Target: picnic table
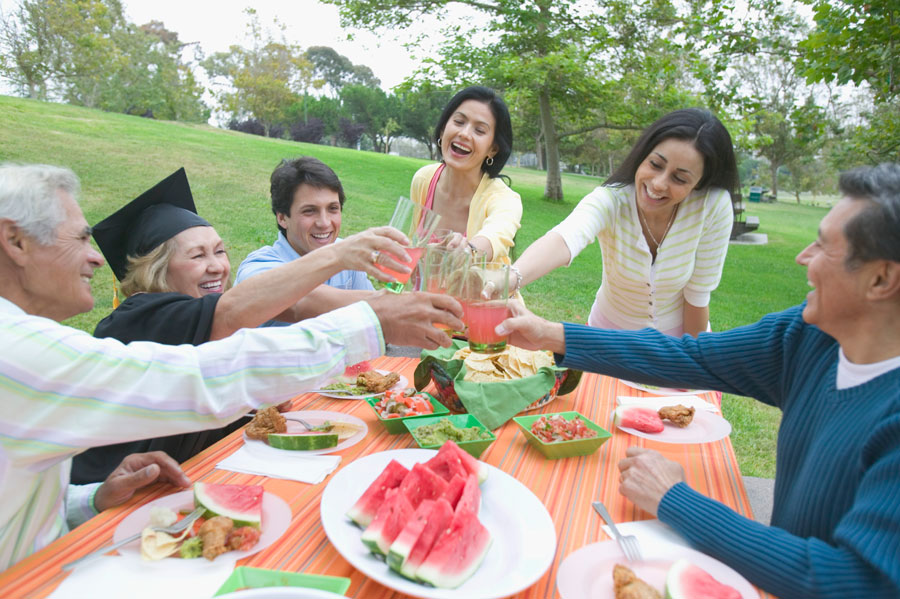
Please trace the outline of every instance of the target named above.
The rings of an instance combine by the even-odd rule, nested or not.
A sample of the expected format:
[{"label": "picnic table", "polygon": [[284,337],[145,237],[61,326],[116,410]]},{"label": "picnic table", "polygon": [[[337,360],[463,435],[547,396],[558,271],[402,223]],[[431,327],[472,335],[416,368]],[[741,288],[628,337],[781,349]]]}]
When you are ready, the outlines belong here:
[{"label": "picnic table", "polygon": [[[630,445],[653,448],[684,465],[688,484],[698,491],[721,502],[745,516],[752,517],[751,508],[729,438],[707,444],[665,444],[633,436],[611,427],[611,416],[618,395],[641,395],[617,379],[586,372],[576,390],[540,409],[544,413],[575,410],[614,433],[602,447],[590,456],[548,460],[531,447],[512,421],[496,431],[497,439],[480,458],[516,478],[542,501],[556,526],[557,546],[550,568],[533,585],[515,597],[538,599],[560,597],[556,589],[556,574],[564,559],[579,548],[608,538],[591,507],[591,501],[603,500],[616,521],[624,522],[651,518],[618,493],[618,472],[616,465]],[[286,533],[270,547],[237,563],[241,565],[351,578],[348,596],[370,599],[400,598],[405,596],[367,578],[342,557],[329,542],[322,527],[319,514],[321,494],[335,473],[316,485],[215,469],[215,465],[242,445],[242,431],[238,431],[183,464],[190,480],[220,483],[259,484],[288,503],[293,517]],[[69,575],[60,566],[110,543],[117,525],[139,506],[174,492],[172,486],[157,484],[132,498],[128,503],[101,514],[0,574],[0,598],[45,598]],[[350,413],[366,421],[370,431],[362,441],[342,451],[341,468],[366,455],[387,450],[418,447],[409,434],[389,435],[366,402],[329,398],[309,392],[293,399],[293,410],[326,410]],[[406,357],[383,357],[372,362],[375,368],[398,371],[412,381],[417,359]],[[711,392],[703,396],[704,400],[719,401]]]}]

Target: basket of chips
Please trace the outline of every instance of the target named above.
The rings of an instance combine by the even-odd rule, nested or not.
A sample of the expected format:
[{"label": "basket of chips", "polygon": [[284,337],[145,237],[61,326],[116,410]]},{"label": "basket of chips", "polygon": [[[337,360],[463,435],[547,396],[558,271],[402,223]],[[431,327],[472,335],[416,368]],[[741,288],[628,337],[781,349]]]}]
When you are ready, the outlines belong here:
[{"label": "basket of chips", "polygon": [[557,367],[550,352],[526,350],[509,345],[502,352],[491,354],[471,353],[465,341],[456,340],[451,347],[422,351],[422,359],[415,372],[415,387],[421,390],[433,381],[435,389],[431,394],[451,411],[473,414],[490,429],[495,429],[517,414],[542,407],[560,395],[564,395],[574,390],[580,380],[581,372]]}]

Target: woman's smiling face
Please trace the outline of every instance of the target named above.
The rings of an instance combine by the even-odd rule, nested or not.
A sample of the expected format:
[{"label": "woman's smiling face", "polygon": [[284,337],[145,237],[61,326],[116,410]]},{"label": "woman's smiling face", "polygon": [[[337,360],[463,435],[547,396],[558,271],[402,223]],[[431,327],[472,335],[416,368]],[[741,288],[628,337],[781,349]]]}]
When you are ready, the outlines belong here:
[{"label": "woman's smiling face", "polygon": [[635,174],[635,189],[638,205],[644,213],[650,214],[660,210],[670,210],[689,196],[703,176],[704,159],[691,142],[681,139],[669,138],[656,145],[639,166]]},{"label": "woman's smiling face", "polygon": [[230,274],[230,263],[221,238],[212,226],[198,226],[186,229],[174,237],[176,248],[170,260],[167,271],[167,281],[171,290],[197,298],[214,293],[224,293]]},{"label": "woman's smiling face", "polygon": [[441,151],[444,161],[448,167],[460,170],[480,169],[486,157],[495,155],[498,149],[494,141],[496,121],[488,103],[470,99],[462,102],[444,127],[441,137]]}]

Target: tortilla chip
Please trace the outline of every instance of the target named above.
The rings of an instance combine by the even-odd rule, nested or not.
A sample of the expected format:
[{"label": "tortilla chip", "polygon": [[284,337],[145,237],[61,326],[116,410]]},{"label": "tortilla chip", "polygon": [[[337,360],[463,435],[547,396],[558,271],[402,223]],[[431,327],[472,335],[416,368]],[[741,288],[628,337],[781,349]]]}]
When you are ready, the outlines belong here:
[{"label": "tortilla chip", "polygon": [[466,367],[466,373],[464,380],[472,382],[496,382],[524,378],[535,375],[542,366],[553,366],[554,362],[551,353],[544,351],[532,351],[508,345],[503,351],[495,354],[487,354],[473,353],[467,347],[459,349],[454,355],[454,359],[463,359]]}]

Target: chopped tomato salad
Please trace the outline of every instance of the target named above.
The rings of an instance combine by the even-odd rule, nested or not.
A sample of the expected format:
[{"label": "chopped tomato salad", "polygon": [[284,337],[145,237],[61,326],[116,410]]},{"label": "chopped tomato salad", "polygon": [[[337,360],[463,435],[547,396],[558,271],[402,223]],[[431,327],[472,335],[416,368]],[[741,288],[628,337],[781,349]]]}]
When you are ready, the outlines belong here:
[{"label": "chopped tomato salad", "polygon": [[533,423],[531,429],[532,433],[545,443],[549,443],[596,437],[597,432],[587,427],[582,419],[576,417],[571,420],[566,420],[562,415],[553,415],[549,417],[543,415]]},{"label": "chopped tomato salad", "polygon": [[387,390],[381,400],[375,404],[375,408],[382,419],[397,418],[412,416],[424,415],[433,413],[433,407],[428,397],[421,393],[409,393],[412,389],[408,391]]}]

